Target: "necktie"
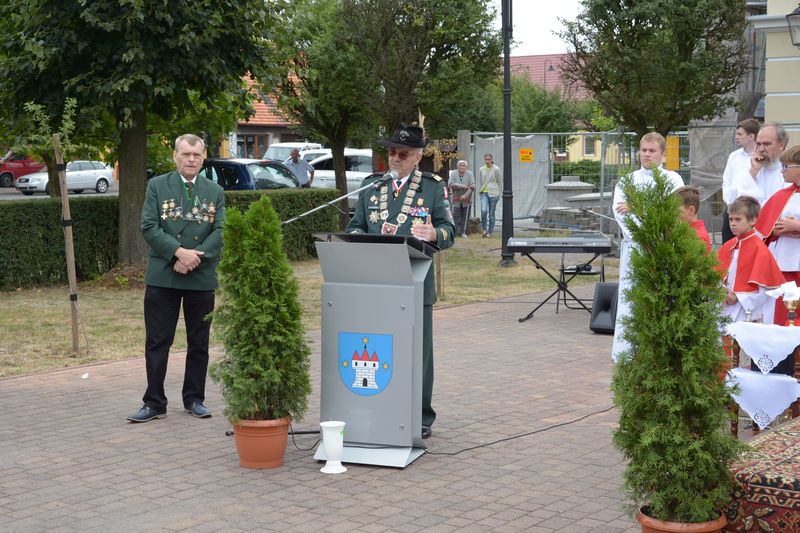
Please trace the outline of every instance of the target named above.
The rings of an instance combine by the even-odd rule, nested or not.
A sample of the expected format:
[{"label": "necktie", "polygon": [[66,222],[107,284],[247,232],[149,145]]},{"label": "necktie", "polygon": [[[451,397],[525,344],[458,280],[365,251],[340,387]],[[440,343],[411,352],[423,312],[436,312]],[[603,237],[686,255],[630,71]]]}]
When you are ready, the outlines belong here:
[{"label": "necktie", "polygon": [[192,197],[193,183],[194,182],[191,182],[187,181],[186,184],[188,194],[190,198]]},{"label": "necktie", "polygon": [[399,179],[399,178],[395,180],[396,189],[400,189],[402,183],[402,179]]}]

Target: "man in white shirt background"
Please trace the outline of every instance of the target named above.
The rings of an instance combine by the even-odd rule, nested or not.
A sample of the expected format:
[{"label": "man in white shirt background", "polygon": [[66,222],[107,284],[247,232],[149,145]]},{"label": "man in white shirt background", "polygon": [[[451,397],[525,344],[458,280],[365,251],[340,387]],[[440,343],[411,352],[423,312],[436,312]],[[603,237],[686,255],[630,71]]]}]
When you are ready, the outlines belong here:
[{"label": "man in white shirt background", "polygon": [[313,182],[314,172],[314,168],[306,161],[300,157],[299,149],[296,148],[292,150],[291,155],[284,163],[284,164],[295,176],[297,178],[301,188],[309,188]]},{"label": "man in white shirt background", "polygon": [[722,243],[726,242],[733,237],[728,218],[727,207],[740,196],[733,186],[733,180],[736,175],[750,170],[751,164],[751,157],[756,148],[756,140],[761,124],[754,118],[748,118],[738,123],[736,128],[735,141],[739,148],[730,154],[723,174],[722,195],[726,208],[722,216]]}]

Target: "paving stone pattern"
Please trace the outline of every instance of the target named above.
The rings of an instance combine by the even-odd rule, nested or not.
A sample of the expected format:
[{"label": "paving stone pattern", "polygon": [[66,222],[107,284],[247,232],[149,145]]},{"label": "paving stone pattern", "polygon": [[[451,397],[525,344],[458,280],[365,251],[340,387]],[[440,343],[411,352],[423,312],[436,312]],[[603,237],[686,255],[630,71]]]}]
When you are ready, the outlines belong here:
[{"label": "paving stone pattern", "polygon": [[[198,531],[396,532],[431,531],[633,532],[640,529],[625,511],[626,500],[619,492],[623,464],[610,439],[617,417],[609,393],[611,336],[593,334],[588,328],[589,314],[582,310],[559,310],[547,304],[527,323],[518,322],[542,295],[533,294],[491,302],[440,308],[434,312],[436,363],[434,402],[439,414],[426,454],[404,470],[351,464],[343,475],[323,475],[313,457],[314,435],[296,436],[297,449],[290,438],[284,466],[269,471],[240,468],[232,437],[224,435],[228,428],[217,386],[209,381],[206,404],[215,416],[198,420],[183,412],[180,394],[184,355],[172,353],[166,387],[171,404],[167,417],[142,424],[129,424],[124,418],[139,407],[145,383],[144,360],[133,347],[130,360],[0,380],[0,531]],[[314,389],[307,418],[293,426],[299,431],[319,428],[319,331],[311,331]],[[591,286],[576,291],[589,297]]]}]

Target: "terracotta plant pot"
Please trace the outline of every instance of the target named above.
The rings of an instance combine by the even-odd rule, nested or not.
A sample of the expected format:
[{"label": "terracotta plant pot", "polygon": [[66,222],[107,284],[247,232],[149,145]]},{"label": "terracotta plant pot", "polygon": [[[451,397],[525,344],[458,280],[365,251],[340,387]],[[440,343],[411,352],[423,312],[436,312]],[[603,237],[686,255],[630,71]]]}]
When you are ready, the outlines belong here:
[{"label": "terracotta plant pot", "polygon": [[683,532],[700,533],[714,533],[721,532],[728,522],[726,517],[722,514],[717,520],[699,523],[668,522],[655,519],[645,514],[640,510],[637,514],[637,521],[640,523],[643,533]]},{"label": "terracotta plant pot", "polygon": [[286,417],[275,420],[240,420],[238,424],[234,424],[235,442],[240,461],[240,466],[258,469],[275,468],[282,465],[287,442],[289,424],[293,418]]}]

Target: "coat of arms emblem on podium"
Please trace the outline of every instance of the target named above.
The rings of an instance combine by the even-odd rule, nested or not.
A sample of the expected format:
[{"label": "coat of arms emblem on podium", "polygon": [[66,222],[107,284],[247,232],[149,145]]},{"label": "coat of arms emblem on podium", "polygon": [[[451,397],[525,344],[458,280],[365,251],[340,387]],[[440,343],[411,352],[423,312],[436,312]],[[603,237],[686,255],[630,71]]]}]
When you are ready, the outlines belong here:
[{"label": "coat of arms emblem on podium", "polygon": [[338,352],[339,362],[339,374],[344,386],[354,393],[361,396],[370,396],[380,394],[388,385],[391,380],[393,367],[392,354],[392,335],[367,333],[339,332]]}]

